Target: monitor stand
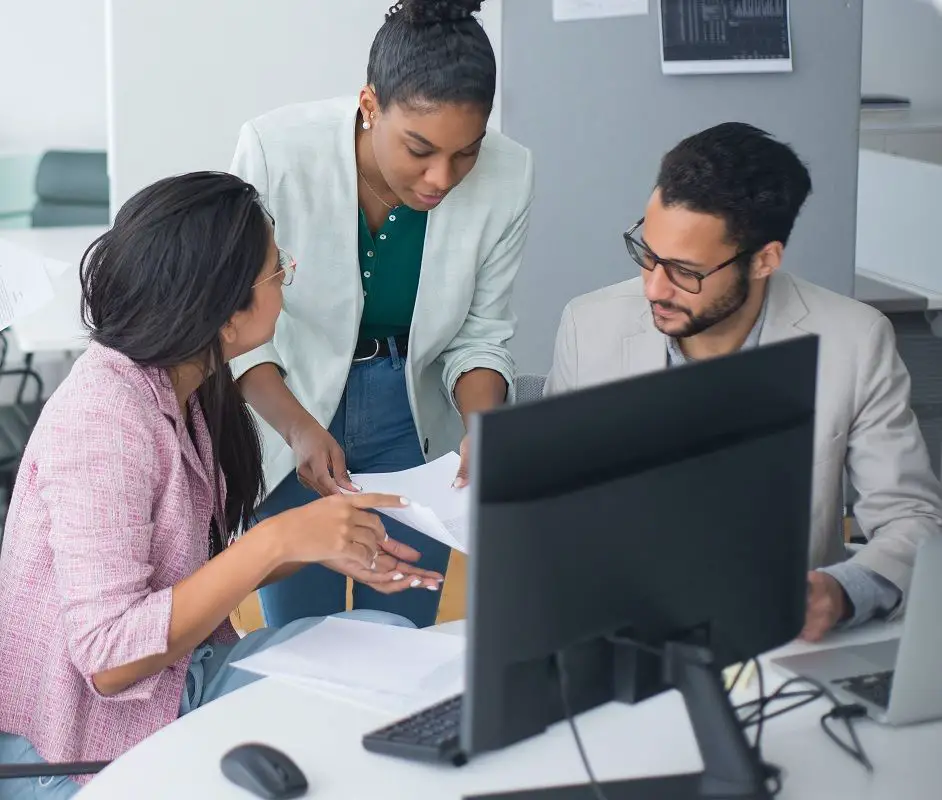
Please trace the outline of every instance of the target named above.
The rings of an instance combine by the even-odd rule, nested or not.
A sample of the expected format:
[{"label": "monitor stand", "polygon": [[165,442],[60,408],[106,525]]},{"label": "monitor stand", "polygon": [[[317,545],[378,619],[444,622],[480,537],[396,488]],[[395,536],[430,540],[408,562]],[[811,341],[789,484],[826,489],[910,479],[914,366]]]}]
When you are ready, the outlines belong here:
[{"label": "monitor stand", "polygon": [[[721,676],[709,649],[680,642],[670,642],[664,647],[663,666],[665,683],[677,688],[682,694],[702,757],[705,771],[699,773],[605,782],[599,783],[606,800],[771,800],[772,795],[766,787],[764,767],[747,739],[736,713],[728,698]],[[468,796],[465,800],[583,800],[592,796],[590,787],[586,784],[485,795]],[[615,646],[630,648],[632,644]]]}]

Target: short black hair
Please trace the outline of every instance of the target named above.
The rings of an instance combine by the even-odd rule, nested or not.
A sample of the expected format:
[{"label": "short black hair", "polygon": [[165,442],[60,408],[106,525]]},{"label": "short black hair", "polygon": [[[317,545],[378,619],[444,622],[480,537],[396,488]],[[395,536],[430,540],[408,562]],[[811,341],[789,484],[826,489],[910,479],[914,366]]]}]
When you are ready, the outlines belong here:
[{"label": "short black hair", "polygon": [[367,82],[373,87],[381,108],[397,103],[409,107],[420,108],[444,103],[477,105],[488,113],[492,110],[496,88],[496,60],[490,40],[474,14],[480,10],[482,0],[404,0],[392,6],[371,47],[367,71]]},{"label": "short black hair", "polygon": [[668,207],[680,205],[693,211],[717,216],[725,220],[728,239],[745,251],[758,249],[771,242],[787,243],[796,219],[812,188],[809,171],[791,147],[774,139],[766,132],[746,123],[726,122],[684,139],[663,158],[657,180],[663,204]]}]

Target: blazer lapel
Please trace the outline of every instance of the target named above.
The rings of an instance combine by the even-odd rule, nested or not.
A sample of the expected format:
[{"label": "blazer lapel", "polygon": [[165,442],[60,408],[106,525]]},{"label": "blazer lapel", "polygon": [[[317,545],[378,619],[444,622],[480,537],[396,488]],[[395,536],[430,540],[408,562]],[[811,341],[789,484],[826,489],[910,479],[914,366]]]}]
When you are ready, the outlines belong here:
[{"label": "blazer lapel", "polygon": [[[207,469],[202,452],[198,451],[197,444],[192,441],[188,431],[186,421],[180,408],[168,374],[165,370],[157,368],[144,368],[143,373],[154,394],[159,409],[174,427],[184,460],[194,474],[196,474],[204,485],[209,489],[211,468]],[[199,443],[205,445],[202,450],[208,447],[210,465],[212,460],[208,431],[200,411],[199,424],[194,427],[205,434],[205,441]],[[191,410],[200,406],[195,398],[191,398],[188,405]]]},{"label": "blazer lapel", "polygon": [[768,344],[796,337],[804,333],[799,323],[807,317],[809,312],[792,278],[784,273],[775,273],[769,281],[768,290],[769,294],[765,321],[759,339],[760,344]]},{"label": "blazer lapel", "polygon": [[661,370],[667,365],[667,345],[665,337],[654,325],[649,307],[638,320],[639,326],[635,333],[626,337],[623,343],[623,365],[626,376],[634,376]]}]

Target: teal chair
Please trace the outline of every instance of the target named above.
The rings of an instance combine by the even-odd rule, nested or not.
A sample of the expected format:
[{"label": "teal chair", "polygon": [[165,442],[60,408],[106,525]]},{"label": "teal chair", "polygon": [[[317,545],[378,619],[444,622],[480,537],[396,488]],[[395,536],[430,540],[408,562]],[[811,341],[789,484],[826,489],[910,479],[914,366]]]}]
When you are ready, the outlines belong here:
[{"label": "teal chair", "polygon": [[37,201],[32,212],[32,227],[50,227],[104,225],[109,224],[109,190],[106,153],[98,151],[56,151],[47,151],[42,157],[37,168],[35,186]]}]

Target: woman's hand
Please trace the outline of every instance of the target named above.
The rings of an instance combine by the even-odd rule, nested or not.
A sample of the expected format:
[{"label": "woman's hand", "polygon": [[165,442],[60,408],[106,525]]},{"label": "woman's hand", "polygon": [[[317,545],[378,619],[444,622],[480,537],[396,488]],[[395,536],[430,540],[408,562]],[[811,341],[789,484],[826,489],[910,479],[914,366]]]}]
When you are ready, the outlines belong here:
[{"label": "woman's hand", "polygon": [[459,489],[467,487],[470,479],[470,443],[469,436],[465,435],[460,444],[459,452],[460,458],[459,468],[454,482],[452,487]]},{"label": "woman's hand", "polygon": [[444,579],[442,575],[415,567],[412,563],[420,558],[418,551],[388,537],[380,517],[365,509],[404,506],[409,503],[400,497],[378,494],[334,495],[279,514],[262,524],[278,526],[272,531],[281,543],[281,562],[286,564],[319,563],[387,594],[420,587],[436,591]]},{"label": "woman's hand", "polygon": [[346,465],[344,452],[331,434],[310,415],[303,427],[291,436],[291,446],[297,460],[297,472],[300,482],[325,498],[340,494],[341,489],[353,492],[360,491],[351,481]]},{"label": "woman's hand", "polygon": [[419,553],[406,545],[390,539],[384,545],[385,552],[378,556],[374,569],[368,569],[353,561],[338,560],[324,563],[328,567],[384,594],[391,594],[410,589],[424,588],[430,591],[439,591],[444,578],[441,574],[417,568],[411,563],[421,558]]},{"label": "woman's hand", "polygon": [[358,494],[354,495],[332,495],[281,513],[262,523],[271,527],[281,545],[281,561],[295,563],[326,563],[337,561],[353,562],[372,571],[382,553],[395,543],[389,540],[379,515],[366,510],[374,508],[402,508],[409,502],[397,496],[377,494]]}]

